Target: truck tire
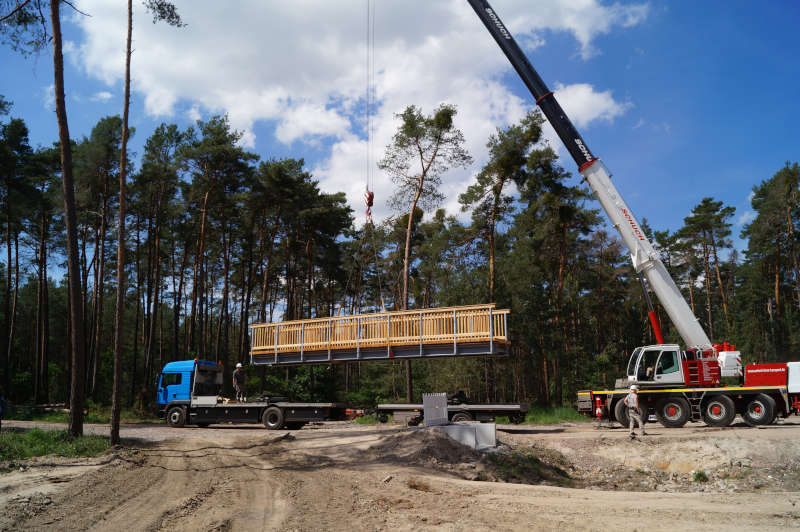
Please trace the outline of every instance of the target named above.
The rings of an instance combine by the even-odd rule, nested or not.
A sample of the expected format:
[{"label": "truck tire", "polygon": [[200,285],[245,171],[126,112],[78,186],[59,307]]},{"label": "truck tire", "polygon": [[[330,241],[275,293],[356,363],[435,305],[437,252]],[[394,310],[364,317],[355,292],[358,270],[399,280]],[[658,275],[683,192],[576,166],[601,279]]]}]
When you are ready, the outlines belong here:
[{"label": "truck tire", "polygon": [[284,414],[281,408],[273,406],[266,409],[262,417],[262,421],[266,428],[270,430],[280,430],[284,425]]},{"label": "truck tire", "polygon": [[624,404],[624,400],[620,399],[622,400],[618,400],[614,407],[614,415],[616,420],[621,424],[623,428],[629,428],[630,419],[629,419],[627,406]]},{"label": "truck tire", "polygon": [[734,401],[729,397],[725,395],[713,395],[703,403],[702,412],[703,421],[709,426],[716,427],[722,427],[729,426],[734,420],[736,413]]},{"label": "truck tire", "polygon": [[474,420],[469,412],[457,412],[451,417],[451,422],[455,423],[460,422],[470,422]]},{"label": "truck tire", "polygon": [[656,408],[656,415],[658,420],[664,427],[671,428],[679,428],[685,425],[690,416],[690,406],[687,400],[682,397],[668,397],[659,402]]},{"label": "truck tire", "polygon": [[177,428],[184,427],[186,418],[185,411],[182,407],[177,406],[173,407],[167,412],[166,421],[171,427],[175,427]]},{"label": "truck tire", "polygon": [[768,425],[774,421],[776,414],[776,404],[773,398],[764,394],[758,394],[746,404],[742,416],[743,420],[750,426]]}]

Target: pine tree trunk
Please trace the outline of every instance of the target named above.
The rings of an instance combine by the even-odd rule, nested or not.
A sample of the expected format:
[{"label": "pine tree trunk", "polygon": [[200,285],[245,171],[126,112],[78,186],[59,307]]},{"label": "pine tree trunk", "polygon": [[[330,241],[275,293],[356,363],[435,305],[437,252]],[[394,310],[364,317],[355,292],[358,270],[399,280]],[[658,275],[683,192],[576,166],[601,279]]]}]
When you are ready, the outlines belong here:
[{"label": "pine tree trunk", "polygon": [[84,375],[85,350],[80,280],[80,270],[78,260],[77,226],[72,167],[72,156],[65,101],[62,43],[60,20],[60,0],[50,0],[54,67],[54,95],[59,134],[67,242],[67,259],[70,288],[70,316],[72,327],[71,342],[72,364],[72,377],[70,391],[70,408],[69,433],[75,437],[83,435]]},{"label": "pine tree trunk", "polygon": [[130,72],[131,50],[132,20],[132,0],[128,0],[127,13],[126,69],[120,169],[120,186],[118,230],[117,271],[117,293],[116,297],[114,349],[112,404],[110,442],[112,446],[120,444],[119,427],[120,423],[121,401],[121,379],[123,324],[125,285],[124,267],[125,263],[125,221],[126,199],[127,150],[130,91]]}]

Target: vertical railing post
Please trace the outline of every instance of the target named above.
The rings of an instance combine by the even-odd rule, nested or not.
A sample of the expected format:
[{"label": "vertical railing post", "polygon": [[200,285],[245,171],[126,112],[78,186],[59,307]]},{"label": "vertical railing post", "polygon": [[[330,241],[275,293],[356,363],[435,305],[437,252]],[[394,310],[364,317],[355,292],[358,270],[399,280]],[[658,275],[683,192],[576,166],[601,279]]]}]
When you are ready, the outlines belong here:
[{"label": "vertical railing post", "polygon": [[356,318],[357,336],[356,341],[357,339],[357,359],[360,359],[360,339],[361,335],[360,322],[360,317]]},{"label": "vertical railing post", "polygon": [[507,318],[508,314],[504,312],[503,317],[503,334],[504,338],[507,342],[508,339],[507,320]]},{"label": "vertical railing post", "polygon": [[278,347],[279,335],[280,325],[279,325],[275,327],[274,349],[274,364],[278,364]]},{"label": "vertical railing post", "polygon": [[328,344],[327,349],[328,361],[332,360],[331,359],[331,353],[332,331],[332,321],[329,317],[328,324]]},{"label": "vertical railing post", "polygon": [[305,323],[301,323],[300,338],[300,361],[303,362],[304,360],[304,329]]},{"label": "vertical railing post", "polygon": [[457,337],[456,339],[457,326],[456,311],[454,308],[453,313],[453,355],[457,355]]},{"label": "vertical railing post", "polygon": [[492,309],[490,306],[489,311],[489,337],[490,347],[489,352],[493,354],[493,339],[494,333],[493,320]]},{"label": "vertical railing post", "polygon": [[420,310],[419,317],[419,356],[422,357],[423,353],[423,315],[421,311]]},{"label": "vertical railing post", "polygon": [[386,316],[386,323],[387,331],[386,335],[387,351],[387,358],[391,358],[390,339],[390,316],[388,313]]}]

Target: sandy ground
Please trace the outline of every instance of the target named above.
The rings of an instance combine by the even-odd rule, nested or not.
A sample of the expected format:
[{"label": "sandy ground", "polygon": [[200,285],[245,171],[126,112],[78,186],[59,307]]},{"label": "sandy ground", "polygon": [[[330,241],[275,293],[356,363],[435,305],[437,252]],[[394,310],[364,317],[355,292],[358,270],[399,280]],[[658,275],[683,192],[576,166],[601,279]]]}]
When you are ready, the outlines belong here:
[{"label": "sandy ground", "polygon": [[[173,429],[160,424],[123,426],[124,448],[90,459],[44,457],[18,464],[0,476],[0,530],[448,530],[678,530],[782,530],[800,525],[800,421],[758,429],[741,425],[719,430],[692,423],[679,430],[648,424],[645,439],[630,441],[624,428],[599,428],[590,424],[547,426],[498,426],[499,449],[490,457],[459,445],[436,431],[403,429],[395,426],[364,427],[343,423],[316,424],[297,431],[268,431],[258,425]],[[503,457],[528,456],[528,468],[502,470]],[[5,427],[25,428],[49,424],[6,421]],[[107,432],[107,427],[86,425],[86,432]],[[501,482],[510,476],[528,484]]]}]

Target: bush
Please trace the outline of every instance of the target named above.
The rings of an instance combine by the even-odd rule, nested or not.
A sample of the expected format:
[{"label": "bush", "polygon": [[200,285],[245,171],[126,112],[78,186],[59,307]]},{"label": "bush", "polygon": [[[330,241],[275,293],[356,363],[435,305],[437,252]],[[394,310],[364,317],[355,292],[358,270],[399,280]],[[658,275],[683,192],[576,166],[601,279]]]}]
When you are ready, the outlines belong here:
[{"label": "bush", "polygon": [[74,438],[66,431],[47,431],[35,428],[25,432],[7,431],[0,431],[0,461],[17,460],[53,454],[66,457],[89,456],[96,456],[109,448],[109,438],[104,436],[90,435]]}]

